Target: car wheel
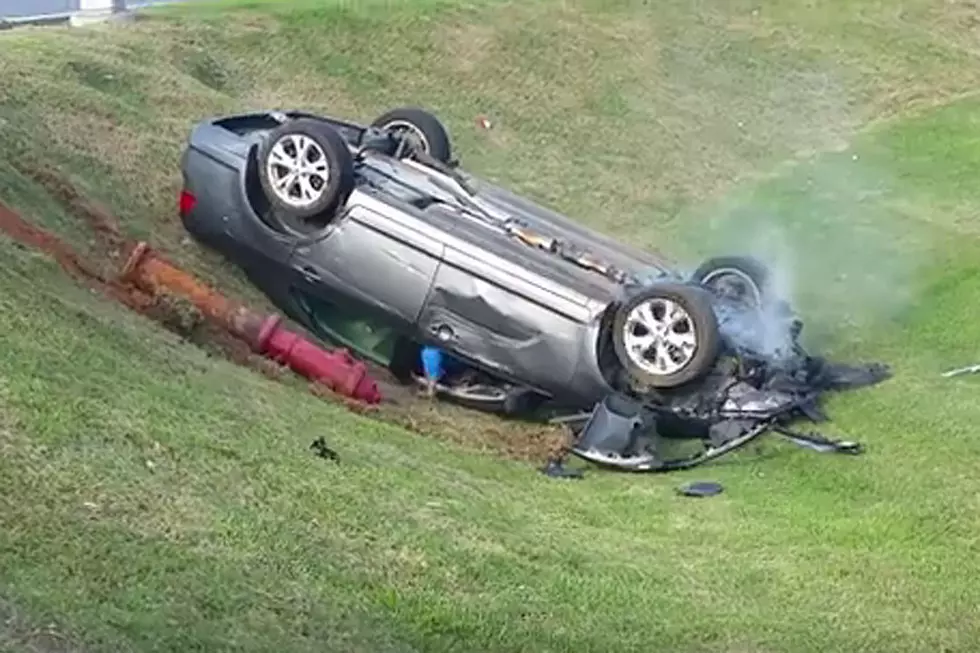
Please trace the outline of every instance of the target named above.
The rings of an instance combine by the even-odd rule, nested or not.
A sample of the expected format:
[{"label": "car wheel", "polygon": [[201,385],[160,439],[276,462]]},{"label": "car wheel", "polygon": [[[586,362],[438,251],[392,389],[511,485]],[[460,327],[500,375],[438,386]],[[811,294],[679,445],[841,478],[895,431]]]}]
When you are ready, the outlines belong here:
[{"label": "car wheel", "polygon": [[288,122],[270,131],[259,152],[258,158],[260,183],[266,196],[276,213],[303,221],[330,222],[338,208],[349,196],[355,185],[353,158],[343,137],[331,127],[319,121],[307,119],[296,119]]},{"label": "car wheel", "polygon": [[755,258],[736,256],[711,258],[702,263],[692,276],[692,282],[702,286],[719,296],[746,304],[755,308],[761,307],[771,299],[770,292],[771,275],[767,266]]},{"label": "car wheel", "polygon": [[419,148],[431,157],[442,163],[449,163],[452,155],[450,139],[447,129],[437,117],[424,109],[413,107],[402,107],[390,111],[377,118],[371,126],[407,137],[414,146]]},{"label": "car wheel", "polygon": [[701,378],[713,368],[720,349],[720,337],[718,323],[710,302],[710,295],[699,287],[665,283],[651,286],[635,294],[618,309],[613,322],[612,340],[619,361],[626,371],[632,390],[642,393],[646,388],[665,389],[681,386]]}]

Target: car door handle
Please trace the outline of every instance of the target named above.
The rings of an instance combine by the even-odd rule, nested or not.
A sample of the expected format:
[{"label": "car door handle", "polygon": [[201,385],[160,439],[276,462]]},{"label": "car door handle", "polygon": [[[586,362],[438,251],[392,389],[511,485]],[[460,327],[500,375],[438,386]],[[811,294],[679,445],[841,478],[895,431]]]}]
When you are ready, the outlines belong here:
[{"label": "car door handle", "polygon": [[303,266],[300,271],[301,275],[309,282],[319,282],[321,278],[319,273],[314,267],[310,266]]},{"label": "car door handle", "polygon": [[455,339],[455,332],[450,326],[442,323],[430,325],[430,331],[441,343],[448,343]]}]

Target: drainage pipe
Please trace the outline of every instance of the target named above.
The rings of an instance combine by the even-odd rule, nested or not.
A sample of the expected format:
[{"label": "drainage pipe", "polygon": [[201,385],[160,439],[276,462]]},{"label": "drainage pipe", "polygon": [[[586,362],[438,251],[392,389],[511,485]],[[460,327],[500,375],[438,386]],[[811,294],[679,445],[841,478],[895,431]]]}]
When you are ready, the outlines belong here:
[{"label": "drainage pipe", "polygon": [[297,334],[283,328],[279,315],[261,316],[240,303],[232,301],[202,283],[193,276],[171,264],[151,250],[146,243],[140,242],[134,246],[120,274],[120,281],[134,286],[155,296],[170,294],[182,297],[189,301],[208,319],[248,343],[255,352],[288,367],[302,376],[325,385],[335,392],[370,404],[380,403],[381,396],[376,382],[369,376],[365,364],[355,359],[345,350],[327,351]]}]

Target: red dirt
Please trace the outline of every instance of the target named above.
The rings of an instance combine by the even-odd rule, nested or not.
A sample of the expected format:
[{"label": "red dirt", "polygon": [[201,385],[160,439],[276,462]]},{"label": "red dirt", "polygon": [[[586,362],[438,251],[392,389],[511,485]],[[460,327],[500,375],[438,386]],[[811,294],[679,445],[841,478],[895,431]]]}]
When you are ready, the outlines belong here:
[{"label": "red dirt", "polygon": [[107,208],[86,198],[70,183],[49,167],[32,164],[25,164],[17,168],[24,174],[42,186],[74,215],[82,218],[91,229],[106,252],[112,258],[116,258],[121,254],[126,240],[122,235],[118,221]]},{"label": "red dirt", "polygon": [[123,288],[121,285],[105,280],[93,265],[81,258],[70,248],[53,235],[29,223],[8,207],[0,203],[0,229],[18,243],[43,252],[55,260],[69,276],[89,287],[100,291],[135,310],[143,311],[154,302],[149,296]]},{"label": "red dirt", "polygon": [[[46,246],[23,241],[4,226],[0,228],[22,243],[37,247],[55,258],[65,267],[64,260],[79,274],[71,275],[78,280],[93,285],[110,297],[137,311],[211,354],[217,354],[238,364],[252,368],[273,379],[281,379],[286,370],[281,366],[253,353],[248,345],[222,329],[207,322],[195,307],[177,297],[168,295],[159,289],[150,294],[119,280],[98,273],[95,266],[83,260],[53,236],[34,227],[15,214],[18,233],[23,234],[25,227],[44,240]],[[118,219],[104,206],[85,197],[79,190],[52,168],[38,164],[29,163],[18,166],[21,172],[42,186],[66,208],[70,214],[82,219],[96,237],[100,252],[106,259],[117,260],[131,248],[121,229]]]},{"label": "red dirt", "polygon": [[247,344],[207,322],[194,307],[182,302],[177,298],[160,295],[154,296],[124,285],[112,279],[107,279],[89,262],[85,260],[54,235],[29,223],[8,207],[0,203],[0,230],[18,243],[45,253],[57,262],[72,279],[115,300],[149,318],[185,339],[240,364],[257,369],[264,374],[276,378],[280,377],[279,366],[253,354]]}]

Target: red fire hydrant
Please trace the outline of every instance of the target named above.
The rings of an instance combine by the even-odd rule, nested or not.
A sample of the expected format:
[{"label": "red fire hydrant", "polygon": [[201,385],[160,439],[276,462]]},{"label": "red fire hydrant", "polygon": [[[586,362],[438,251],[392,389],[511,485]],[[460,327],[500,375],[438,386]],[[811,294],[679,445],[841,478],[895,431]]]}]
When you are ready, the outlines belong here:
[{"label": "red fire hydrant", "polygon": [[374,405],[381,401],[381,394],[376,383],[368,374],[366,366],[352,357],[348,351],[343,349],[327,352],[297,334],[282,328],[280,316],[272,315],[265,319],[252,345],[257,352],[270,359],[286,365],[298,374],[327,386],[336,392]]}]

